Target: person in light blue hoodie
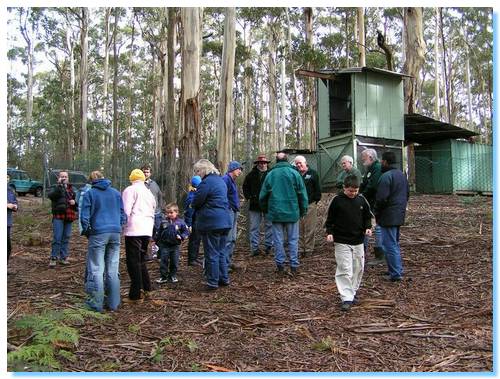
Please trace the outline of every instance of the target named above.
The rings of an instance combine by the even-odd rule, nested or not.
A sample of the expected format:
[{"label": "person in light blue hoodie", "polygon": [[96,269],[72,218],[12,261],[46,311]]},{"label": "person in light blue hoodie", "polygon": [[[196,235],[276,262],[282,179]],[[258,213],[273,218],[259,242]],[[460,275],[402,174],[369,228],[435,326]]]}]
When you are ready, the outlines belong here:
[{"label": "person in light blue hoodie", "polygon": [[80,217],[82,228],[81,234],[88,237],[87,267],[86,272],[85,289],[88,297],[86,303],[91,309],[99,312],[103,311],[105,299],[108,310],[115,311],[120,303],[119,259],[120,255],[120,234],[123,226],[127,221],[120,192],[111,186],[111,181],[104,178],[101,172],[93,171],[90,175],[92,182],[92,188],[83,195]]}]

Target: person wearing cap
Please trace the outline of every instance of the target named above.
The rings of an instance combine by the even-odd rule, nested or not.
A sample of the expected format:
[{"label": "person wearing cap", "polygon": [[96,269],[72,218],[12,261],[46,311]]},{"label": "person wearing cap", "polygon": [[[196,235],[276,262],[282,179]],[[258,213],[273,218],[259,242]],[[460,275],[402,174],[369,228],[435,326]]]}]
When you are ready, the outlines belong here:
[{"label": "person wearing cap", "polygon": [[275,258],[278,275],[285,274],[284,266],[286,258],[285,245],[285,234],[287,237],[287,241],[291,274],[296,276],[299,264],[298,249],[299,227],[299,219],[307,213],[308,203],[308,197],[304,182],[300,174],[291,165],[285,152],[279,151],[276,156],[276,164],[273,168],[266,176],[262,185],[259,197],[261,208],[272,223],[273,236],[274,240]]},{"label": "person wearing cap", "polygon": [[222,178],[226,184],[227,188],[227,193],[230,210],[230,218],[232,226],[227,238],[225,252],[228,262],[228,267],[231,268],[232,258],[237,237],[237,220],[240,209],[240,204],[238,188],[235,180],[241,175],[243,168],[238,161],[231,161],[228,165],[228,169],[226,174]]},{"label": "person wearing cap", "polygon": [[230,284],[227,261],[225,254],[226,239],[231,226],[229,211],[229,206],[227,192],[227,187],[216,167],[208,159],[201,159],[194,164],[193,170],[195,175],[199,175],[202,179],[194,195],[192,206],[195,210],[196,218],[195,227],[201,235],[203,243],[205,256],[205,274],[207,281],[205,289],[208,291],[217,290],[219,286],[226,286]]},{"label": "person wearing cap", "polygon": [[272,223],[266,218],[260,206],[259,199],[259,194],[264,180],[268,172],[268,164],[270,163],[265,154],[259,154],[257,158],[254,162],[254,166],[250,172],[245,177],[242,188],[245,199],[249,201],[249,222],[250,226],[249,235],[251,251],[252,256],[258,256],[260,253],[259,245],[260,239],[260,227],[263,220],[264,222],[264,229],[265,235],[264,240],[265,254],[267,255],[272,251],[273,245]]},{"label": "person wearing cap", "polygon": [[299,249],[302,256],[310,255],[314,251],[315,243],[315,235],[317,223],[317,204],[321,198],[321,188],[318,174],[315,170],[310,168],[307,163],[306,158],[301,155],[297,155],[294,160],[295,165],[298,171],[304,180],[309,202],[307,214],[300,219]]},{"label": "person wearing cap", "polygon": [[196,214],[195,210],[192,206],[193,199],[198,186],[201,182],[201,177],[197,175],[192,177],[186,198],[184,202],[184,220],[186,224],[190,229],[190,233],[188,245],[188,266],[202,266],[202,264],[199,260],[199,248],[201,240],[201,237],[195,225],[195,218]]},{"label": "person wearing cap", "polygon": [[155,197],[145,185],[145,174],[139,169],[133,169],[129,177],[131,184],[123,192],[122,197],[124,206],[124,210],[127,217],[127,223],[124,229],[127,271],[130,277],[130,288],[128,298],[123,301],[127,303],[142,301],[143,297],[142,291],[145,291],[144,295],[152,290],[151,283],[146,263],[147,248],[153,232],[156,203]]}]

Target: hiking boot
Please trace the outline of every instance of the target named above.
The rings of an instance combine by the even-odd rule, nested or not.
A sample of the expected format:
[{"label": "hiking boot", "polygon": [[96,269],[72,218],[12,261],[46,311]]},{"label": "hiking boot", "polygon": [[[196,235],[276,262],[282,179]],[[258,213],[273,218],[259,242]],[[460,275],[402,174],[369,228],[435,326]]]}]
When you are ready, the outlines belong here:
[{"label": "hiking boot", "polygon": [[168,278],[160,278],[156,280],[156,283],[161,284],[167,283],[169,282]]},{"label": "hiking boot", "polygon": [[61,265],[69,265],[70,263],[68,258],[64,258],[66,259],[60,259],[59,262]]},{"label": "hiking boot", "polygon": [[402,277],[392,277],[389,275],[385,275],[384,278],[386,281],[397,282],[398,282],[402,281]]},{"label": "hiking boot", "polygon": [[170,282],[173,283],[178,283],[179,281],[178,279],[175,275],[170,277]]},{"label": "hiking boot", "polygon": [[125,304],[138,304],[143,303],[144,299],[143,298],[135,299],[131,299],[127,297],[127,298],[122,299],[122,303]]},{"label": "hiking boot", "polygon": [[379,247],[374,247],[374,251],[375,259],[371,260],[366,263],[366,266],[374,266],[384,264],[386,263],[385,256],[383,249]]},{"label": "hiking boot", "polygon": [[49,264],[49,268],[55,268],[57,264],[57,260],[53,258],[51,258]]},{"label": "hiking boot", "polygon": [[341,310],[344,311],[349,311],[353,303],[352,301],[344,301],[343,303],[342,301]]},{"label": "hiking boot", "polygon": [[277,265],[276,267],[276,271],[275,271],[278,275],[279,276],[283,276],[285,273],[284,266],[282,265]]},{"label": "hiking boot", "polygon": [[297,276],[298,274],[298,268],[296,267],[291,267],[290,270],[290,274],[293,276]]}]

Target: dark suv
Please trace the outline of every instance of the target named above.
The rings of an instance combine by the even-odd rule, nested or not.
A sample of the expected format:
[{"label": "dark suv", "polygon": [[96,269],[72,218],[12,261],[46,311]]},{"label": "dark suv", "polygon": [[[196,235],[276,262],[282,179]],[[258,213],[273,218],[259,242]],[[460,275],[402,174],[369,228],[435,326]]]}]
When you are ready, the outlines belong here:
[{"label": "dark suv", "polygon": [[16,191],[19,196],[23,196],[27,193],[32,193],[37,197],[41,197],[43,193],[43,183],[39,181],[31,179],[27,173],[23,170],[8,168],[7,173],[10,177],[9,185]]},{"label": "dark suv", "polygon": [[[69,176],[69,183],[72,184],[74,190],[76,191],[82,187],[87,183],[88,177],[84,172],[79,171],[67,170],[63,170],[68,172]],[[47,188],[57,183],[59,172],[64,171],[61,169],[49,169],[47,175]]]}]

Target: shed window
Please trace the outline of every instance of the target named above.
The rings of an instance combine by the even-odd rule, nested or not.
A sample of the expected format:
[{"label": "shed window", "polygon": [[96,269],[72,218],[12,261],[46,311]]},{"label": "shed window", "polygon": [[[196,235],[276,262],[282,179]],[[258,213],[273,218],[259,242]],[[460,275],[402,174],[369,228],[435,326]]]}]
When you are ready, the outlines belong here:
[{"label": "shed window", "polygon": [[352,107],[351,84],[351,75],[337,75],[334,80],[330,81],[329,91],[330,117],[330,136],[348,133],[352,131]]}]

